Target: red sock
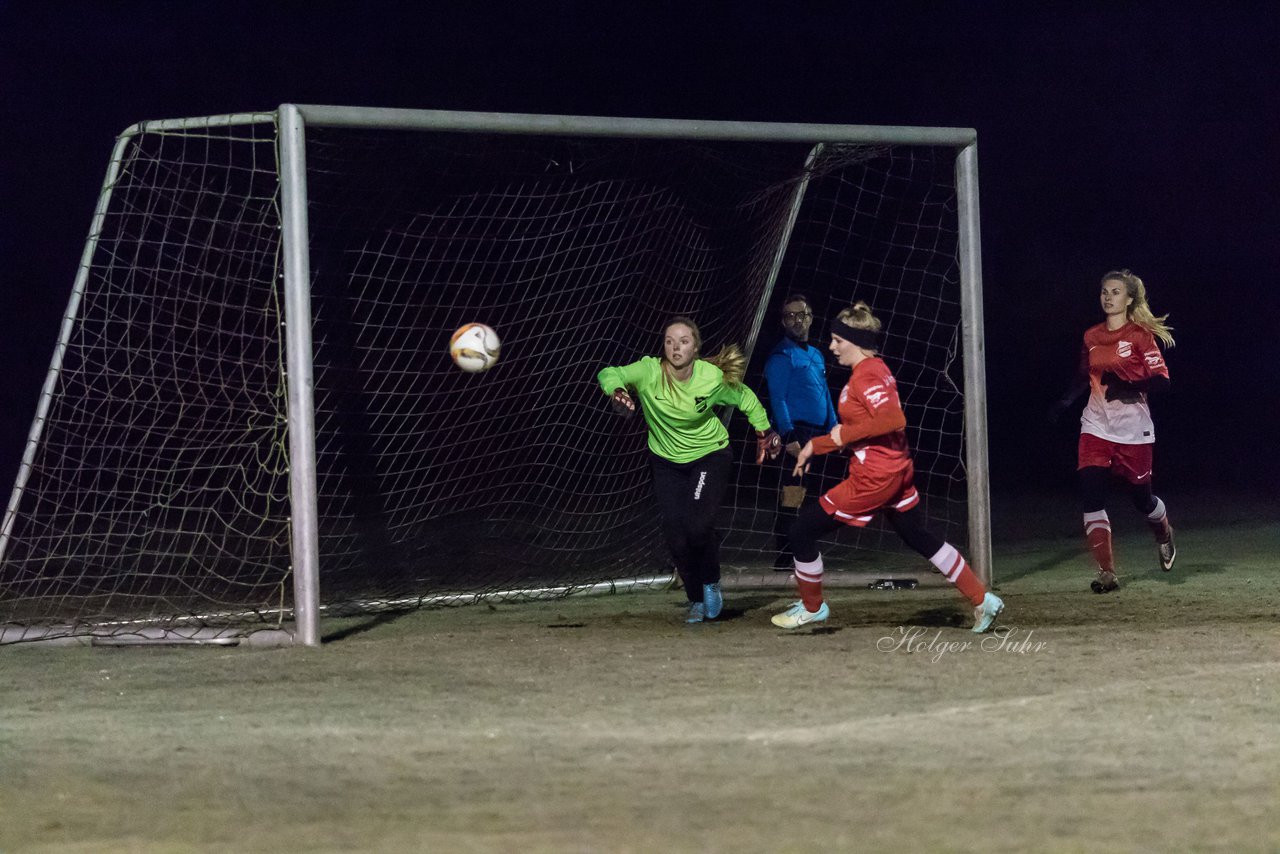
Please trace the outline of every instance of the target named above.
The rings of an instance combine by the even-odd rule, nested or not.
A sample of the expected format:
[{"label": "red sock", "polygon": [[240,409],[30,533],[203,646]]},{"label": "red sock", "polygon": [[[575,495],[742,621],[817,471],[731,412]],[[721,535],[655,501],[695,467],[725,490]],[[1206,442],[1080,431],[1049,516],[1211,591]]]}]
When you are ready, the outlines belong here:
[{"label": "red sock", "polygon": [[815,561],[809,562],[803,562],[797,559],[794,561],[795,567],[794,573],[798,586],[801,599],[807,611],[811,613],[817,612],[823,603],[822,583],[823,563],[820,554]]},{"label": "red sock", "polygon": [[1086,513],[1083,517],[1086,540],[1090,551],[1100,570],[1114,573],[1111,532],[1108,515],[1104,510]]},{"label": "red sock", "polygon": [[975,606],[981,605],[988,591],[976,574],[972,571],[964,557],[950,543],[944,543],[943,547],[930,558],[930,562]]}]

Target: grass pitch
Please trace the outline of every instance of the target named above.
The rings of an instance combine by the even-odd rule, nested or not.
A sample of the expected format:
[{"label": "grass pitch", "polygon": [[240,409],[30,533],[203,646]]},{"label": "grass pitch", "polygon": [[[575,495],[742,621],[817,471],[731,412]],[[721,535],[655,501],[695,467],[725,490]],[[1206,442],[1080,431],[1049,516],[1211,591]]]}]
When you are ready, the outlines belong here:
[{"label": "grass pitch", "polygon": [[832,589],[830,622],[810,633],[782,634],[767,621],[791,596],[776,590],[731,590],[721,622],[686,627],[678,593],[662,592],[439,610],[329,626],[323,649],[123,648],[0,648],[0,852],[364,851],[519,852],[786,851],[1273,851],[1280,843],[1280,526],[1217,518],[1179,528],[1176,571],[1159,573],[1146,530],[1116,513],[1122,590],[1102,597],[1087,592],[1090,573],[1073,525],[1060,523],[1061,536],[997,538],[998,591],[1008,603],[1001,634],[979,638],[968,632],[968,607],[948,588],[887,591]]}]

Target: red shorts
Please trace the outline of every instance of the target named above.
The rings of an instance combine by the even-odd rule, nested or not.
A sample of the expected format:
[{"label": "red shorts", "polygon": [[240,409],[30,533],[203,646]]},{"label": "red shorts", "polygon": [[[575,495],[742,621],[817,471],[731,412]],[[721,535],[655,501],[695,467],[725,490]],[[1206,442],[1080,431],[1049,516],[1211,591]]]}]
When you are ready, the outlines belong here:
[{"label": "red shorts", "polygon": [[1125,444],[1113,442],[1088,433],[1082,433],[1079,440],[1078,451],[1078,469],[1089,467],[1110,468],[1114,474],[1134,484],[1150,483],[1152,475],[1153,444]]},{"label": "red shorts", "polygon": [[874,473],[857,470],[850,476],[821,497],[819,503],[826,512],[838,521],[851,526],[860,527],[867,525],[881,509],[897,512],[904,512],[919,504],[920,497],[913,484],[914,466],[909,462],[904,469],[887,473]]}]

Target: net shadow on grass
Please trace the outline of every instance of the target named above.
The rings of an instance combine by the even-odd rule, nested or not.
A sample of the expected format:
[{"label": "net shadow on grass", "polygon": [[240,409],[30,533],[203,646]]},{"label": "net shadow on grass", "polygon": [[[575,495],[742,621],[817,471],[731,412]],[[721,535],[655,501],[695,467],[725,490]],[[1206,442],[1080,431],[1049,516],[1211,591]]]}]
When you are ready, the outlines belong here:
[{"label": "net shadow on grass", "polygon": [[360,635],[396,621],[417,610],[412,608],[405,608],[389,611],[380,612],[366,617],[352,618],[352,624],[324,634],[321,639],[322,644],[336,643]]},{"label": "net shadow on grass", "polygon": [[961,627],[966,625],[966,617],[953,608],[931,608],[915,612],[909,621],[911,626],[934,627]]},{"label": "net shadow on grass", "polygon": [[1031,575],[1057,569],[1066,563],[1079,557],[1081,550],[1077,547],[1056,549],[1035,562],[1023,566],[1012,568],[1001,566],[997,574],[996,582],[1012,581],[1024,578]]},{"label": "net shadow on grass", "polygon": [[735,621],[753,616],[751,612],[766,608],[779,600],[780,596],[739,596],[735,595],[732,600],[726,601],[724,608],[716,621],[720,622]]},{"label": "net shadow on grass", "polygon": [[789,631],[780,636],[787,638],[811,638],[817,636],[828,636],[836,634],[842,631],[844,627],[840,626],[821,625],[814,628],[801,627],[801,629],[794,631]]},{"label": "net shadow on grass", "polygon": [[1216,562],[1200,562],[1186,565],[1176,564],[1170,572],[1156,572],[1150,573],[1142,580],[1156,582],[1169,586],[1181,586],[1199,575],[1220,575],[1229,572],[1229,567],[1226,563]]}]

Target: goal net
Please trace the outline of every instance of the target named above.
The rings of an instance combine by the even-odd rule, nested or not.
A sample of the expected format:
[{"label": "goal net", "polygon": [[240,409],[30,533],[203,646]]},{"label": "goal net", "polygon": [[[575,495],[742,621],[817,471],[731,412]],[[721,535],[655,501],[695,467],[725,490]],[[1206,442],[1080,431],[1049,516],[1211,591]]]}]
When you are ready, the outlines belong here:
[{"label": "goal net", "polygon": [[[780,335],[779,300],[791,290],[807,294],[815,309],[814,343],[825,346],[825,326],[841,307],[865,299],[886,323],[884,354],[899,378],[926,511],[938,531],[989,561],[982,520],[985,483],[973,133],[951,130],[731,124],[287,107],[278,112],[142,123],[117,142],[0,538],[0,641],[168,632],[195,638],[307,621],[306,642],[315,642],[316,618],[500,596],[535,597],[666,582],[672,576],[651,493],[642,419],[616,420],[595,382],[597,370],[659,352],[662,324],[673,315],[692,315],[702,328],[705,354],[735,342],[752,355],[746,382],[767,402],[762,360]],[[720,519],[725,565],[743,572],[772,565],[780,467],[754,465],[754,432],[734,413],[735,482]],[[446,351],[451,331],[469,320],[493,325],[504,341],[500,363],[485,374],[459,372]],[[876,526],[843,532],[827,545],[848,567],[918,565]],[[848,378],[830,365],[832,392]]]}]

